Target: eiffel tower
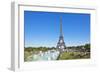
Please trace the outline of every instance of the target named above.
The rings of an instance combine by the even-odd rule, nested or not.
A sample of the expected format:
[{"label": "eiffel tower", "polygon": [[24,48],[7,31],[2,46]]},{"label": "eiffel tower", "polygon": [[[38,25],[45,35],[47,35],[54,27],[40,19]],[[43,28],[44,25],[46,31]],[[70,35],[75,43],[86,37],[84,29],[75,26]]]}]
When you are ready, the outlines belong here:
[{"label": "eiffel tower", "polygon": [[59,40],[57,44],[57,47],[56,47],[60,52],[60,53],[64,51],[66,47],[65,44],[63,35],[62,30],[62,17],[60,17],[60,33]]}]

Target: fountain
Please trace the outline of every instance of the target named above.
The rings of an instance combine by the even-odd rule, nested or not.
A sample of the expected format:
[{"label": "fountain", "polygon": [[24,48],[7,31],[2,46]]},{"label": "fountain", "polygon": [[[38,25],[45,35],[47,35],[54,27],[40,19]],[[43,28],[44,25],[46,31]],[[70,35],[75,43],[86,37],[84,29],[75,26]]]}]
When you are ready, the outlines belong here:
[{"label": "fountain", "polygon": [[32,57],[32,61],[47,60],[56,60],[58,57],[60,53],[59,51],[55,50],[49,50],[45,52],[40,51],[38,54],[33,54]]}]

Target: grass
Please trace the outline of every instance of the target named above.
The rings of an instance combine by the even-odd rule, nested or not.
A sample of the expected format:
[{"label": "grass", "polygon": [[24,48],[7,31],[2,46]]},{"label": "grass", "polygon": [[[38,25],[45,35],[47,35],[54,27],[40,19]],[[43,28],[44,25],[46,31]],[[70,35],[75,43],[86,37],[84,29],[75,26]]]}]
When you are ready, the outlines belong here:
[{"label": "grass", "polygon": [[60,54],[58,60],[63,60],[76,59],[85,59],[90,58],[90,52],[64,52]]},{"label": "grass", "polygon": [[[24,61],[27,61],[27,58],[30,57],[32,57],[32,53],[33,55],[32,51],[24,51]],[[33,58],[29,58],[31,59]]]}]

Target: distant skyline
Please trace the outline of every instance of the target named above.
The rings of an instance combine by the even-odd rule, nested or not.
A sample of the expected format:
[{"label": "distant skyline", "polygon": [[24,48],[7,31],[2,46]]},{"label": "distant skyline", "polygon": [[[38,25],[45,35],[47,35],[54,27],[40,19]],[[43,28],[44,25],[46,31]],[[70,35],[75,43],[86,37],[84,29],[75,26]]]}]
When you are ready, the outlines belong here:
[{"label": "distant skyline", "polygon": [[64,40],[66,44],[66,46],[72,46],[83,45],[87,43],[90,43],[90,14],[74,13],[68,13],[48,12],[44,12],[28,11],[24,11],[24,35],[25,41],[24,39],[25,45],[25,47],[38,47],[42,46],[49,47],[56,47],[57,43],[59,39],[60,33],[60,16],[62,16],[62,25]]}]

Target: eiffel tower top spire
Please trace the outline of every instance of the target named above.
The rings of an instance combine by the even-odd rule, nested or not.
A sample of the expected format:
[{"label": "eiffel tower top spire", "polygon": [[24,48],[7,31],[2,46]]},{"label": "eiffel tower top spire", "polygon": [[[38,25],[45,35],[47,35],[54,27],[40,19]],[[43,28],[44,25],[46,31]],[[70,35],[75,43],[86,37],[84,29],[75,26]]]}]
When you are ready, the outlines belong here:
[{"label": "eiffel tower top spire", "polygon": [[62,29],[62,17],[60,15],[60,36],[63,36]]}]

